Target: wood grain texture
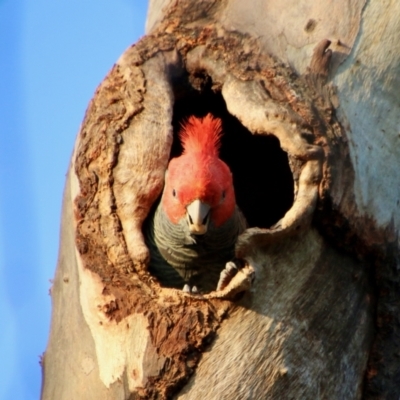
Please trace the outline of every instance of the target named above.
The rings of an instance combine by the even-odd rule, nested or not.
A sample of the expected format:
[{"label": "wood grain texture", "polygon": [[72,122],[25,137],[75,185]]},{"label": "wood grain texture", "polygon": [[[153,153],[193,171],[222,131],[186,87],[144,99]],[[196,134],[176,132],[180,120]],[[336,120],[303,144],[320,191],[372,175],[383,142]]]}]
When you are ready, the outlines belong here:
[{"label": "wood grain texture", "polygon": [[361,398],[363,386],[363,374],[369,353],[373,320],[371,299],[368,294],[370,290],[363,263],[356,263],[349,257],[332,250],[314,229],[306,233],[270,246],[254,255],[252,264],[256,266],[256,279],[253,289],[223,324],[211,349],[205,354],[193,378],[177,398],[182,399],[196,399],[213,398],[230,399],[237,398],[256,399],[260,398],[343,399]]},{"label": "wood grain texture", "polygon": [[[395,126],[398,114],[387,111],[398,107],[394,74],[398,67],[396,54],[383,61],[384,50],[375,45],[382,38],[387,50],[394,36],[398,6],[388,0],[391,10],[379,13],[377,1],[329,2],[321,6],[308,1],[276,3],[258,0],[253,8],[240,1],[152,0],[148,21],[149,35],[127,50],[100,86],[87,111],[77,142],[65,195],[62,244],[53,293],[53,318],[49,345],[44,358],[44,384],[42,398],[118,399],[219,398],[288,398],[319,399],[398,398],[400,312],[398,267],[399,261],[397,206]],[[240,238],[236,252],[247,265],[223,290],[196,297],[175,290],[162,288],[146,270],[148,256],[140,227],[162,188],[172,140],[172,113],[176,96],[184,96],[185,90],[200,91],[208,81],[213,91],[221,92],[230,113],[255,135],[275,135],[288,155],[296,197],[293,206],[272,229],[251,228]],[[376,132],[381,132],[379,146],[368,152],[361,144],[374,141]],[[371,92],[376,113],[371,112],[367,105]],[[255,270],[255,284],[245,295],[239,293],[249,289]],[[384,129],[377,129],[385,116]],[[380,20],[374,32],[374,19]]]},{"label": "wood grain texture", "polygon": [[99,375],[99,368],[96,355],[94,339],[83,315],[81,306],[80,287],[76,254],[75,239],[75,231],[71,193],[71,177],[72,171],[69,172],[64,193],[61,233],[61,243],[57,269],[52,289],[52,321],[48,345],[43,360],[42,400],[52,400],[56,399],[67,400],[80,398],[89,400],[102,399],[106,400],[117,399],[125,399],[125,389],[122,381],[117,382],[108,389],[102,382]]}]

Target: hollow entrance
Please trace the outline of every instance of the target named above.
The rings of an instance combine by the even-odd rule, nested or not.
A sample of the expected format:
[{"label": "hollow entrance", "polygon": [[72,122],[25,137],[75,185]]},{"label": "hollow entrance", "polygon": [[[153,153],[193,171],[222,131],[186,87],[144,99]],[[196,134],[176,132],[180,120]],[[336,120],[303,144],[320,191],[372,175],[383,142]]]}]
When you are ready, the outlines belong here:
[{"label": "hollow entrance", "polygon": [[224,134],[222,138],[220,156],[229,166],[233,175],[236,198],[237,203],[244,214],[250,227],[256,227],[269,228],[283,217],[293,204],[294,198],[294,186],[293,177],[290,169],[287,155],[281,148],[278,139],[271,135],[253,135],[236,118],[229,114],[224,100],[220,92],[215,92],[209,88],[201,91],[192,90],[183,94],[181,93],[175,103],[173,117],[174,141],[171,152],[171,158],[180,155],[182,150],[177,134],[183,121],[190,116],[204,117],[207,113],[211,113],[222,120]]}]

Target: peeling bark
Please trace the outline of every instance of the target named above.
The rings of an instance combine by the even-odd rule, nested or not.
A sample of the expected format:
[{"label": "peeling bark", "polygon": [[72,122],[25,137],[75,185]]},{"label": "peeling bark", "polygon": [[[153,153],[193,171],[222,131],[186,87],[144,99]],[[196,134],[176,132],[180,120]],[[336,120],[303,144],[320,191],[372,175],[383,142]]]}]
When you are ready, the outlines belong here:
[{"label": "peeling bark", "polygon": [[[308,6],[310,18],[304,22],[291,15],[287,19],[297,23],[284,29],[303,30],[297,40],[288,34],[286,42],[303,46],[306,51],[282,51],[282,41],[273,45],[269,37],[254,38],[260,19],[244,12],[242,22],[237,19],[242,3],[235,1],[153,1],[151,7],[163,9],[149,14],[149,34],[125,52],[96,91],[78,135],[65,194],[61,253],[54,286],[52,330],[44,361],[43,399],[97,398],[130,399],[207,398],[211,392],[213,398],[315,398],[350,399],[398,395],[394,378],[400,367],[392,353],[397,347],[397,327],[398,247],[394,245],[396,226],[383,226],[359,209],[356,190],[359,174],[354,165],[349,140],[352,134],[338,110],[340,94],[330,81],[355,44],[364,1],[353,3],[347,26],[337,26],[336,12],[329,21],[321,8]],[[236,254],[244,266],[223,289],[195,296],[178,290],[162,288],[147,271],[149,254],[140,228],[160,194],[174,138],[173,123],[176,102],[208,93],[220,93],[226,105],[226,111],[254,136],[275,136],[288,158],[294,185],[294,202],[278,222],[269,227],[251,226],[238,240]],[[260,15],[274,15],[273,6],[258,0]],[[61,359],[66,361],[68,372],[63,379]],[[311,37],[320,39],[311,48],[306,44]],[[251,18],[256,22],[248,29],[242,24]],[[340,32],[340,39],[332,40],[332,32]],[[279,20],[271,31],[279,30]],[[68,295],[75,301],[64,302]],[[306,7],[303,1],[295,7]]]}]

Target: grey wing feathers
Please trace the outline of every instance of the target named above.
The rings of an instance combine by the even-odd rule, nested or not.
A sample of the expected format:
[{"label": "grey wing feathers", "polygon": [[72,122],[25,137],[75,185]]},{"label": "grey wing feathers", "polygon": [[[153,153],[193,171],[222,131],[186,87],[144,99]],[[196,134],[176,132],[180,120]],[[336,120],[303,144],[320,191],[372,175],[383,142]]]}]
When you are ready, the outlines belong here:
[{"label": "grey wing feathers", "polygon": [[234,248],[238,235],[246,229],[246,221],[240,210],[236,208],[234,215],[220,227],[216,228],[212,223],[205,235],[190,236],[185,219],[178,224],[171,223],[159,206],[153,216],[146,224],[145,233],[147,244],[150,250],[151,257],[149,272],[158,278],[162,286],[182,289],[185,283],[197,287],[202,291],[208,291],[215,290],[220,274],[226,263],[234,258]]}]

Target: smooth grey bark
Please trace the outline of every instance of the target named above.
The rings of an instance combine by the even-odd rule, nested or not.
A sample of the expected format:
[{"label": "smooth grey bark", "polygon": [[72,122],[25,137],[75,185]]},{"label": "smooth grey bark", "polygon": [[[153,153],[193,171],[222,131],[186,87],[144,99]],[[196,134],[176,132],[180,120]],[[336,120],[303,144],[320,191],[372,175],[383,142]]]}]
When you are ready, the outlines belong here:
[{"label": "smooth grey bark", "polygon": [[[399,396],[397,354],[399,318],[398,236],[399,218],[398,152],[399,100],[397,90],[400,51],[396,51],[400,6],[396,2],[334,1],[317,4],[311,1],[254,1],[251,7],[239,0],[212,1],[170,0],[151,0],[147,24],[149,40],[126,52],[95,95],[78,138],[65,191],[59,261],[52,291],[53,304],[52,327],[45,356],[42,399],[222,398],[293,398],[312,399],[395,398]],[[141,191],[145,185],[129,172],[139,165],[135,154],[147,154],[145,138],[154,134],[159,147],[150,199],[145,204],[153,202],[169,152],[174,85],[185,69],[192,75],[205,70],[222,93],[229,112],[253,133],[273,133],[292,159],[297,198],[278,229],[244,234],[241,253],[257,274],[252,289],[238,302],[222,294],[211,295],[205,302],[191,301],[177,293],[142,284],[140,269],[146,257],[139,235],[143,209]],[[302,76],[307,75],[315,47],[326,38],[331,41],[332,56],[329,82],[337,87],[336,92],[318,83],[320,97],[328,97],[341,124],[340,147],[328,137],[323,167],[306,147],[285,113],[271,90],[268,95],[242,71],[225,61],[212,42],[191,42],[185,35],[196,28],[205,32],[215,29],[224,38],[242,37],[244,48],[274,57]],[[88,258],[83,237],[92,238],[93,221],[78,229],[80,207],[84,202],[86,162],[90,185],[100,184],[101,190],[94,190],[92,203],[98,201],[108,257]],[[109,285],[99,266],[103,261],[130,274],[135,285],[158,299],[158,306],[150,300],[124,314],[109,308],[122,299],[136,304],[135,293],[121,292]],[[209,346],[200,347],[195,361],[177,347],[178,339],[164,339],[163,316],[174,303],[180,303],[181,322],[170,317],[169,337],[174,335],[174,326],[185,335],[193,330],[204,341],[205,329],[218,333]],[[95,148],[100,130],[116,140],[109,147]],[[175,35],[192,50],[186,54],[169,43]],[[112,200],[114,192],[123,232],[114,223]],[[208,325],[192,319],[196,312],[216,318]],[[173,383],[171,364],[183,375]],[[92,161],[92,154],[102,154],[98,161]],[[302,226],[299,234],[293,234],[298,223]],[[250,38],[257,38],[258,48],[253,46]],[[298,167],[297,158],[308,160]],[[89,179],[93,170],[97,182]],[[270,115],[278,114],[279,124]],[[331,174],[327,185],[326,170]],[[142,163],[154,162],[144,157]],[[158,108],[158,101],[167,106]]]}]

